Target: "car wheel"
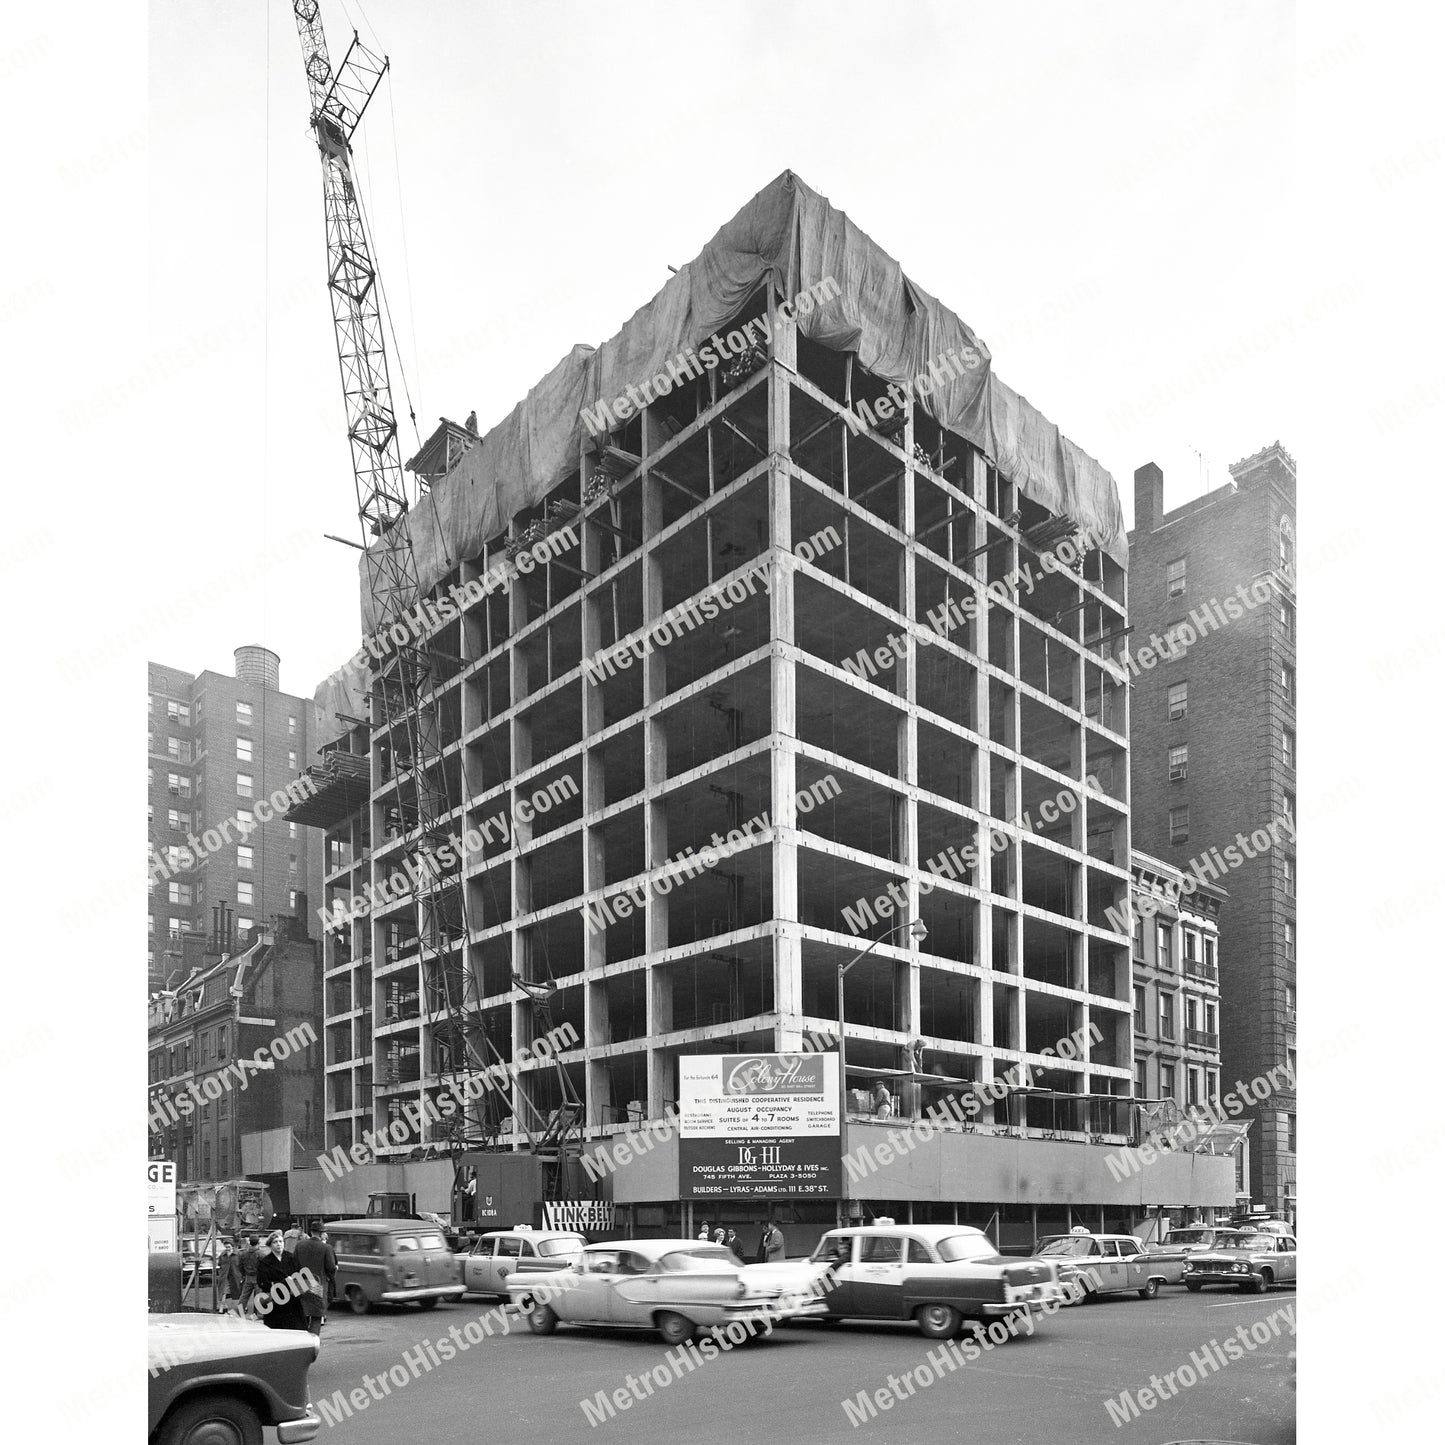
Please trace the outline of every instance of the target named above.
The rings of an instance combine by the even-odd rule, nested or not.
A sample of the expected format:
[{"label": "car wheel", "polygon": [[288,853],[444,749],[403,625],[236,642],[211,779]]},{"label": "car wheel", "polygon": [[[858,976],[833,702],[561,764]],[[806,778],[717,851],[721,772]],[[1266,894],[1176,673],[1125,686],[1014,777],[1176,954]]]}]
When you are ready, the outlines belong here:
[{"label": "car wheel", "polygon": [[1196,1293],[1200,1291],[1202,1287],[1202,1283],[1197,1281],[1185,1281],[1185,1289],[1192,1293]]},{"label": "car wheel", "polygon": [[262,1445],[263,1437],[262,1424],[254,1409],[244,1402],[222,1394],[204,1394],[188,1398],[169,1417],[156,1437],[156,1445]]},{"label": "car wheel", "polygon": [[961,1311],[949,1306],[940,1304],[928,1304],[920,1307],[914,1314],[921,1332],[925,1337],[932,1339],[950,1338],[959,1331],[962,1323]]},{"label": "car wheel", "polygon": [[1261,1274],[1251,1285],[1253,1292],[1258,1293],[1266,1293],[1273,1282],[1272,1272],[1266,1269]]},{"label": "car wheel", "polygon": [[655,1323],[659,1333],[664,1342],[670,1345],[679,1345],[691,1338],[694,1332],[694,1324],[682,1315],[669,1311],[664,1311],[656,1317]]},{"label": "car wheel", "polygon": [[1159,1288],[1159,1282],[1157,1278],[1152,1278],[1147,1281],[1146,1285],[1139,1290],[1139,1294],[1142,1299],[1149,1300],[1153,1299],[1157,1296]]},{"label": "car wheel", "polygon": [[371,1304],[361,1287],[353,1285],[347,1288],[346,1293],[347,1302],[352,1312],[357,1315],[366,1315],[371,1308]]},{"label": "car wheel", "polygon": [[423,1310],[430,1310],[436,1308],[439,1302],[439,1298],[435,1296],[431,1296],[422,1299],[418,1301],[419,1307]]},{"label": "car wheel", "polygon": [[531,1332],[537,1335],[551,1335],[555,1330],[558,1323],[558,1318],[554,1310],[549,1305],[538,1305],[527,1314],[528,1324]]}]

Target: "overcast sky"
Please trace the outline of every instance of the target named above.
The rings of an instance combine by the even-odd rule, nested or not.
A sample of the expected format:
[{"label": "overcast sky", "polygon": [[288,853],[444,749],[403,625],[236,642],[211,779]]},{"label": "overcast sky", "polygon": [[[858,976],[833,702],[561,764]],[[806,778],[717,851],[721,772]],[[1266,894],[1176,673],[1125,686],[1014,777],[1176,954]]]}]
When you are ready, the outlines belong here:
[{"label": "overcast sky", "polygon": [[[420,432],[475,408],[485,431],[576,343],[603,342],[755,193],[786,168],[831,200],[985,339],[999,374],[1113,472],[1132,518],[1132,470],[1149,459],[1164,467],[1168,506],[1228,480],[1227,465],[1277,439],[1291,445],[1288,342],[1310,319],[1291,278],[1294,29],[1288,4],[841,4],[435,3],[321,0],[334,65],[356,27],[393,65],[362,126],[361,177]],[[150,49],[150,316],[170,453],[194,458],[207,477],[171,523],[200,553],[222,547],[274,561],[241,586],[217,585],[159,628],[150,655],[181,668],[230,670],[232,646],[259,641],[282,655],[282,687],[307,695],[359,642],[356,555],[321,534],[359,535],[327,301],[319,158],[307,134],[307,91],[290,6],[195,3],[153,7]],[[393,365],[398,411],[408,403]]]}]

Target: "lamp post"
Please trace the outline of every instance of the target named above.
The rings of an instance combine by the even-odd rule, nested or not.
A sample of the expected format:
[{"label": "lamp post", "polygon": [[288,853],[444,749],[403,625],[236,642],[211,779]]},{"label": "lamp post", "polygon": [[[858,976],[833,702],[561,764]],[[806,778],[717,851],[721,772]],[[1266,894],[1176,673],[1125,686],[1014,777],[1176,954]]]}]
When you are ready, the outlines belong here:
[{"label": "lamp post", "polygon": [[844,1005],[844,977],[847,971],[880,944],[887,941],[906,928],[910,936],[920,942],[927,937],[928,929],[920,918],[909,924],[900,924],[875,940],[864,949],[838,965],[837,985],[840,1133],[840,1154],[846,1153],[846,1132],[847,1110],[845,1014]]}]

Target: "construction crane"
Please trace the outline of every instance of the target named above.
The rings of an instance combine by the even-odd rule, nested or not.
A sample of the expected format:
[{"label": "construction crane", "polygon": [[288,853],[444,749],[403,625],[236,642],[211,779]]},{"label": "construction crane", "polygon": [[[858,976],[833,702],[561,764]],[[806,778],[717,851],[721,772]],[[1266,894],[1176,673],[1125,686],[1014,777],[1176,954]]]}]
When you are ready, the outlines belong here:
[{"label": "construction crane", "polygon": [[[435,1069],[421,1072],[448,1073],[457,1097],[466,1074],[487,1069],[477,1039],[497,1053],[480,1028],[480,1002],[463,958],[469,928],[460,857],[445,867],[435,853],[446,840],[441,821],[454,807],[443,762],[441,726],[432,689],[447,677],[446,659],[406,617],[422,596],[418,565],[405,518],[410,509],[388,370],[379,280],[352,164],[352,139],[389,66],[389,59],[368,49],[355,34],[339,69],[332,69],[317,0],[292,0],[311,102],[310,125],[322,162],[330,299],[359,517],[363,528],[365,584],[373,605],[375,673],[370,720],[397,778],[396,820],[429,881],[414,893],[420,970],[429,1019],[440,1014],[443,1025]],[[557,1198],[568,1192],[568,1144],[580,1143],[581,1104],[560,1061],[555,1061],[563,1106],[540,1124],[538,1139],[524,1117],[523,1129],[533,1150],[548,1162],[544,1197]],[[450,1139],[454,1170],[467,1143],[464,1128]],[[550,1028],[550,1010],[543,1009],[541,1022]],[[468,1013],[479,1026],[468,1029]]]}]

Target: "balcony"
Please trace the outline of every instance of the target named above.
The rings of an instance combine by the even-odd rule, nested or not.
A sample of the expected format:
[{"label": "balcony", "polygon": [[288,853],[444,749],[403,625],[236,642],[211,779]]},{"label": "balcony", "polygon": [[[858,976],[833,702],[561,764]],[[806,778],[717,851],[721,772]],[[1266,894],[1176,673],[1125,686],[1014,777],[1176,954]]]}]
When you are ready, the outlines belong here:
[{"label": "balcony", "polygon": [[1219,1046],[1219,1035],[1215,1032],[1200,1029],[1188,1028],[1185,1032],[1185,1040],[1186,1046],[1218,1051]]},{"label": "balcony", "polygon": [[1218,983],[1218,966],[1201,960],[1186,958],[1184,962],[1184,973],[1188,976]]}]

